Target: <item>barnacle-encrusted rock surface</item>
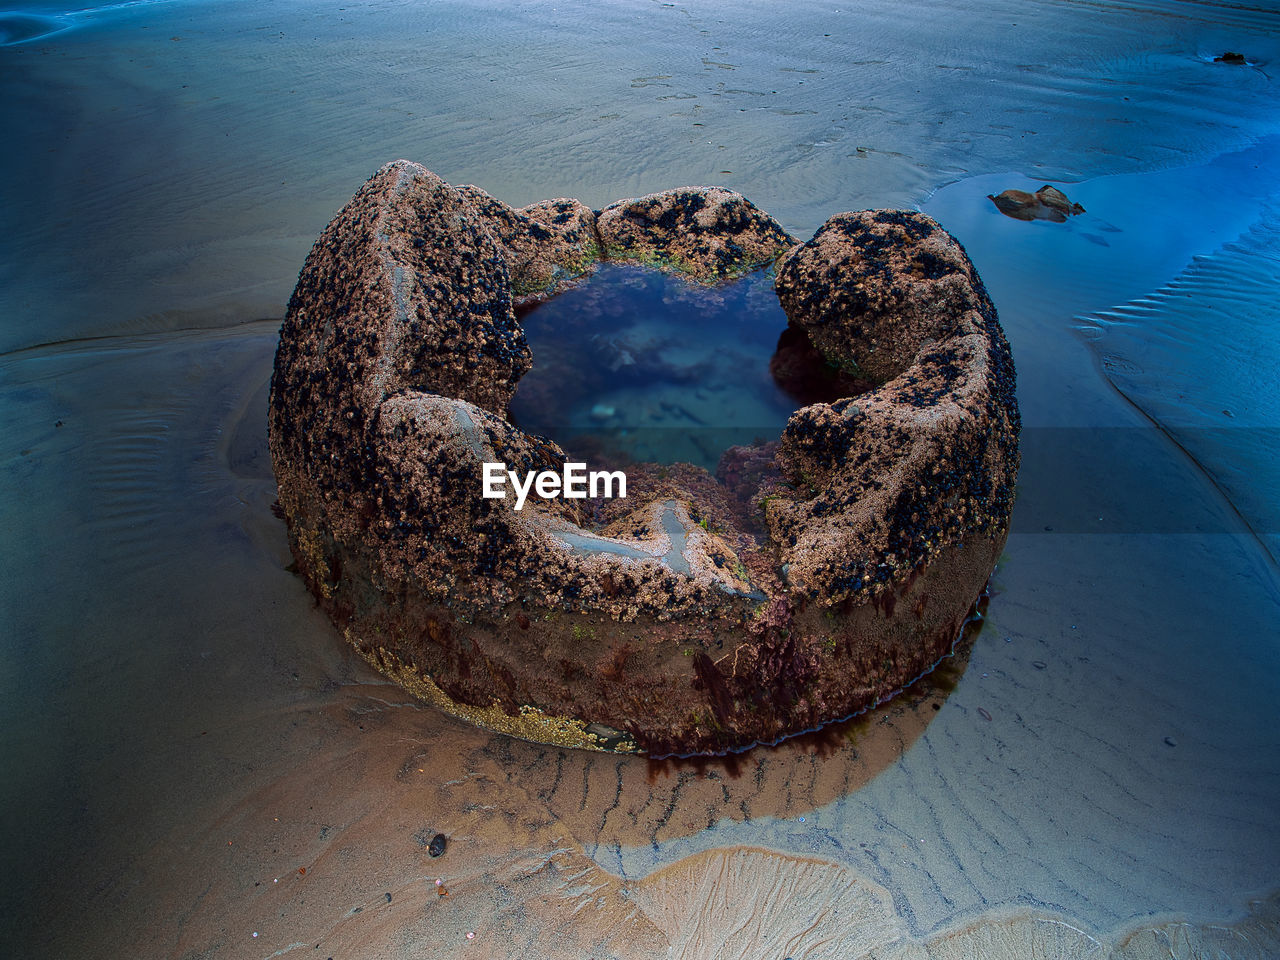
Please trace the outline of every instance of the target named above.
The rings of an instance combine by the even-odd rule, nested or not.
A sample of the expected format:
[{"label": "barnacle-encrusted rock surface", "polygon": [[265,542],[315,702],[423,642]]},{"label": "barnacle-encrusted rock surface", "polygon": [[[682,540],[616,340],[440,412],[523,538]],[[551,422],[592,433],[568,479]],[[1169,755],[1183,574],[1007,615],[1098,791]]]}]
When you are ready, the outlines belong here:
[{"label": "barnacle-encrusted rock surface", "polygon": [[618,201],[602,210],[597,219],[606,257],[616,260],[628,260],[674,269],[704,281],[740,275],[774,261],[779,251],[795,242],[776,221],[739,194],[720,187],[680,188],[636,199]]},{"label": "barnacle-encrusted rock surface", "polygon": [[1018,423],[1013,364],[990,298],[960,245],[925,215],[898,211],[868,211],[831,217],[809,242],[792,250],[779,265],[776,290],[790,322],[803,328],[828,359],[862,370],[883,385],[858,397],[807,406],[793,415],[782,436],[780,465],[795,487],[767,503],[766,519],[792,591],[833,603],[852,599],[919,569],[941,547],[1006,527],[1018,461]]},{"label": "barnacle-encrusted rock surface", "polygon": [[[569,199],[514,210],[475,187],[453,187],[416,164],[398,160],[380,170],[326,228],[307,259],[283,326],[272,385],[269,434],[279,493],[298,570],[329,615],[370,662],[443,709],[519,736],[567,745],[663,754],[723,751],[777,739],[865,709],[930,668],[950,648],[1004,544],[1018,460],[1013,366],[990,301],[960,246],[926,216],[892,211],[841,214],[802,246],[744,198],[720,188],[688,188],[615,204],[598,214]],[[865,392],[797,410],[777,443],[727,451],[716,478],[691,465],[628,468],[628,499],[598,500],[484,499],[480,464],[501,461],[517,472],[560,468],[570,458],[554,442],[526,435],[506,420],[507,405],[531,359],[513,304],[554,294],[608,255],[637,260],[711,281],[772,262],[782,255],[776,285],[796,338],[808,340]]]},{"label": "barnacle-encrusted rock surface", "polygon": [[600,258],[600,245],[594,212],[577,200],[564,198],[544,201],[516,210],[474,186],[465,185],[456,188],[473,209],[483,217],[502,251],[510,276],[512,293],[519,299],[552,295],[587,271]]}]

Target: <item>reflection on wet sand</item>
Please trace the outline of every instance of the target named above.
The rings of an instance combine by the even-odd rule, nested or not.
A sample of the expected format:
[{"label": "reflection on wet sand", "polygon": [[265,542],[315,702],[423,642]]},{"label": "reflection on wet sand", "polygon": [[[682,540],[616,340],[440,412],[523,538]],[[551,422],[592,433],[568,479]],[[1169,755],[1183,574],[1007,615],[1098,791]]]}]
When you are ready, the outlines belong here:
[{"label": "reflection on wet sand", "polygon": [[[858,958],[1022,960],[1028,956],[1087,958],[1199,957],[1216,948],[1237,960],[1264,960],[1280,948],[1280,897],[1257,899],[1238,923],[1155,922],[1104,934],[1050,908],[1013,909],[922,937],[913,933],[885,886],[823,857],[736,844],[703,850],[646,875],[628,876],[605,870],[584,849],[584,837],[606,844],[655,845],[674,835],[691,835],[724,819],[777,818],[800,830],[815,807],[855,790],[900,753],[939,701],[934,694],[878,711],[853,739],[823,754],[790,747],[746,755],[735,777],[710,769],[653,776],[638,759],[558,750],[495,736],[429,713],[384,684],[344,686],[330,702],[297,714],[261,719],[310,733],[296,736],[273,774],[231,806],[161,839],[130,871],[143,900],[112,883],[93,905],[107,902],[131,944],[149,955],[273,956],[299,948],[335,957],[443,955],[496,958],[592,956],[754,958],[778,955],[854,960]],[[427,845],[438,830],[450,839],[444,855],[432,858]],[[181,918],[176,926],[148,918]]]},{"label": "reflection on wet sand", "polygon": [[[661,770],[638,758],[551,748],[488,733],[419,706],[398,688],[367,681],[342,686],[294,707],[255,717],[218,736],[224,750],[255,729],[271,730],[275,762],[247,778],[257,785],[210,807],[139,852],[127,882],[107,876],[99,895],[140,952],[175,956],[220,947],[237,956],[255,938],[264,956],[295,943],[317,944],[331,955],[397,955],[408,944],[444,950],[463,946],[466,931],[477,932],[476,956],[571,956],[611,946],[622,956],[641,956],[675,942],[670,910],[705,896],[683,867],[632,881],[609,873],[587,854],[587,847],[654,847],[725,821],[798,819],[864,784],[900,757],[938,711],[944,694],[922,685],[816,745],[803,742],[747,753],[730,764]],[[772,855],[781,865],[770,882],[803,885],[812,901],[838,902],[842,885],[822,888],[823,877],[848,874],[836,865]],[[449,838],[446,853],[433,859],[426,847],[437,831]],[[881,922],[892,917],[887,895],[879,890]],[[734,902],[749,890],[722,892]],[[183,918],[175,936],[169,917]],[[779,902],[777,923],[788,906]]]}]

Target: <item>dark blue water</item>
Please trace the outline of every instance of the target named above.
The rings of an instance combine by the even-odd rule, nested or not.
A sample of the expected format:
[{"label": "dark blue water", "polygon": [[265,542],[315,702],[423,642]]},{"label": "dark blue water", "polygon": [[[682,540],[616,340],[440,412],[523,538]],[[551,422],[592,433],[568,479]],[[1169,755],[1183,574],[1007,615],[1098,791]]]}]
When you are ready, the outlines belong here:
[{"label": "dark blue water", "polygon": [[53,0],[27,0],[19,5],[0,4],[0,47],[27,44],[37,44],[69,31],[117,18],[147,14],[146,8],[161,4],[170,4],[173,0],[122,0],[122,2],[94,4],[70,4]]},{"label": "dark blue water", "polygon": [[533,310],[522,319],[533,353],[534,367],[522,380],[511,408],[514,421],[526,431],[553,438],[571,453],[662,463],[690,462],[713,471],[722,452],[731,445],[775,439],[799,404],[774,381],[769,365],[787,321],[774,292],[772,272],[760,271],[736,282],[708,287],[654,269],[604,263],[588,281]]}]

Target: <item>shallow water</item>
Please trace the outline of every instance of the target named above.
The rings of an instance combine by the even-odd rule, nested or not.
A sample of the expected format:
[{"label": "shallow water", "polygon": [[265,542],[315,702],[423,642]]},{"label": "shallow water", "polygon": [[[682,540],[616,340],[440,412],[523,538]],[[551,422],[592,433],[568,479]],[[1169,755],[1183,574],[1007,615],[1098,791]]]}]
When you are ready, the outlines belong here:
[{"label": "shallow water", "polygon": [[[1280,450],[1280,356],[1277,352],[1275,297],[1280,249],[1276,217],[1280,196],[1272,171],[1280,167],[1280,138],[1266,137],[1245,150],[1217,155],[1203,163],[1150,173],[1106,176],[1067,185],[1071,199],[1082,203],[1088,212],[1063,224],[1016,222],[979,198],[1006,188],[1034,189],[1038,182],[1010,173],[964,179],[935,191],[922,207],[961,238],[999,303],[1052,302],[1057,313],[1078,319],[1080,333],[1097,353],[1104,373],[1151,421],[1134,430],[1117,428],[1077,436],[1064,424],[1065,406],[1022,407],[1032,424],[1024,438],[1024,490],[1029,472],[1048,476],[1065,446],[1089,444],[1108,462],[1127,459],[1141,463],[1149,455],[1134,450],[1151,424],[1168,434],[1216,482],[1238,513],[1227,529],[1252,531],[1275,558],[1280,522],[1276,450]],[[1196,531],[1178,502],[1142,496],[1140,479],[1124,509],[1089,525],[1085,510],[1058,510],[1058,530],[1176,533]],[[1036,510],[1022,509],[1018,529],[1033,529],[1053,511],[1037,501]],[[1115,497],[1118,478],[1107,477]]]},{"label": "shallow water", "polygon": [[1237,238],[1204,255],[1150,295],[1089,317],[1098,328],[1090,333],[1111,381],[1165,429],[1213,478],[1275,558],[1280,559],[1280,428],[1280,343],[1275,334],[1280,277],[1280,196],[1271,196],[1261,216]]},{"label": "shallow water", "polygon": [[[1261,538],[1274,537],[1274,315],[1276,71],[1280,24],[1267,9],[1175,3],[987,3],[978,11],[923,3],[801,4],[250,3],[173,1],[80,13],[46,2],[20,8],[72,28],[0,47],[0,115],[18,148],[0,152],[7,228],[0,233],[0,462],[4,463],[0,778],[0,952],[25,957],[266,957],[297,949],[325,956],[703,956],[777,949],[778,956],[1140,956],[1275,955],[1280,810],[1280,588]],[[1027,452],[1012,532],[983,629],[953,689],[896,700],[841,744],[753,752],[731,770],[653,772],[635,759],[560,751],[477,732],[416,704],[353,657],[292,574],[265,450],[265,386],[280,317],[310,242],[367,175],[400,155],[517,204],[568,194],[593,205],[690,182],[738,188],[801,239],[839,210],[918,203],[964,242],[996,301],[1018,365]],[[1000,217],[984,195],[1051,179],[1089,212],[1063,225]],[[1211,62],[1228,48],[1251,56],[1246,68]],[[437,861],[423,847],[437,829],[451,840]]]},{"label": "shallow water", "polygon": [[512,418],[522,429],[554,439],[570,453],[584,449],[608,457],[667,464],[688,461],[714,472],[721,454],[731,445],[775,439],[799,405],[774,382],[769,364],[787,321],[772,287],[772,272],[758,272],[738,281],[709,288],[651,269],[604,263],[586,282],[527,313],[521,320],[533,354],[534,368],[523,378],[512,403]]}]

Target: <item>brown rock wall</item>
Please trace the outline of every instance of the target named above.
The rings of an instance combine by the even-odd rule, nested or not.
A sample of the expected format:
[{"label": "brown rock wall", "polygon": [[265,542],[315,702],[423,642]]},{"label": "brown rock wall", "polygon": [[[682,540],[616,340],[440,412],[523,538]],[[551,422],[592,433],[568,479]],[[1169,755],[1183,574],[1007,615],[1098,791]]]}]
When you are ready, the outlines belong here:
[{"label": "brown rock wall", "polygon": [[[742,197],[720,188],[688,188],[615,204],[598,214],[569,199],[514,210],[475,187],[453,187],[416,164],[398,161],[381,169],[326,228],[307,259],[283,326],[272,387],[268,433],[297,569],[335,622],[370,661],[438,706],[520,736],[579,746],[664,753],[716,752],[774,740],[862,710],[923,672],[949,649],[1004,543],[1017,465],[1017,417],[1012,364],[990,300],[959,245],[927,217],[893,211],[841,214],[802,246]],[[481,497],[481,463],[498,461],[517,471],[562,469],[567,455],[553,442],[524,434],[505,418],[510,397],[532,361],[512,305],[517,299],[550,295],[583,275],[603,252],[714,280],[770,262],[785,250],[776,286],[790,320],[829,360],[858,369],[845,383],[879,383],[869,392],[797,410],[776,446],[782,479],[771,468],[774,447],[733,449],[719,480],[690,465],[633,468],[628,501],[494,500]]]}]

